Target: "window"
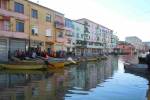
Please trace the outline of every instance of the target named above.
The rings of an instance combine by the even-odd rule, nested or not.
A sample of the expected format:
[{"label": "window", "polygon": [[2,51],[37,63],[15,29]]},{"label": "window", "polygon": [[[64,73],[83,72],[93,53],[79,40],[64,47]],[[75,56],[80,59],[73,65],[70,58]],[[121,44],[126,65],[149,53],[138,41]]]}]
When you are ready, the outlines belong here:
[{"label": "window", "polygon": [[10,29],[10,22],[8,21],[4,21],[4,29],[5,31],[9,31]]},{"label": "window", "polygon": [[15,2],[15,12],[22,13],[24,13],[24,5],[19,3]]},{"label": "window", "polygon": [[46,20],[47,22],[51,22],[51,15],[49,14],[46,15]]},{"label": "window", "polygon": [[37,26],[33,26],[31,32],[32,30],[32,35],[38,35],[38,27]]},{"label": "window", "polygon": [[16,32],[24,32],[24,22],[20,21],[17,21],[16,24]]},{"label": "window", "polygon": [[89,45],[93,45],[93,42],[89,42]]},{"label": "window", "polygon": [[67,43],[70,44],[71,44],[71,39],[68,39]]},{"label": "window", "polygon": [[0,0],[0,8],[5,9],[7,9],[7,1],[5,0]]},{"label": "window", "polygon": [[82,33],[81,36],[82,40],[84,37],[84,35]]},{"label": "window", "polygon": [[63,38],[63,32],[59,32],[58,35],[59,38]]},{"label": "window", "polygon": [[32,9],[32,18],[38,18],[38,14],[37,10]]},{"label": "window", "polygon": [[46,29],[46,36],[50,37],[51,35],[52,37],[51,29]]},{"label": "window", "polygon": [[80,38],[79,33],[77,33],[77,38]]}]

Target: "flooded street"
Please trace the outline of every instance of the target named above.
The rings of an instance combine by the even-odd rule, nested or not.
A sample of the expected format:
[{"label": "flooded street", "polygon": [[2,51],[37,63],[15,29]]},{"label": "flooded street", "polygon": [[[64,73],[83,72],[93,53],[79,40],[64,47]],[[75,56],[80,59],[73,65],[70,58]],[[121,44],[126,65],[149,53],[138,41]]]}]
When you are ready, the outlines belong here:
[{"label": "flooded street", "polygon": [[130,57],[109,57],[109,59],[105,61],[91,62],[83,62],[78,65],[76,65],[68,66],[63,69],[47,71],[16,71],[4,70],[0,71],[0,100],[113,100],[149,100],[148,97],[150,97],[149,88],[148,83],[149,85],[149,80],[147,77],[137,76],[131,73],[126,73],[123,65],[124,61],[129,61],[134,60],[132,61],[136,63],[136,59],[134,57],[134,59]]}]

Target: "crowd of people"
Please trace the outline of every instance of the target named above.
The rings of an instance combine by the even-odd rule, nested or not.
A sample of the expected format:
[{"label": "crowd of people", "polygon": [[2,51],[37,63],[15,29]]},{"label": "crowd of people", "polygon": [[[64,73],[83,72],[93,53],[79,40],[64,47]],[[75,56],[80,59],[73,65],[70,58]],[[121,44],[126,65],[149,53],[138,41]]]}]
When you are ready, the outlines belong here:
[{"label": "crowd of people", "polygon": [[63,51],[58,51],[56,52],[52,51],[48,52],[44,50],[45,51],[41,51],[41,49],[32,49],[25,52],[26,51],[20,50],[19,49],[14,52],[14,56],[20,59],[20,60],[24,60],[28,58],[30,58],[34,59],[38,57],[42,57],[46,58],[47,56],[52,57],[57,57],[62,58],[66,56],[65,52]]}]

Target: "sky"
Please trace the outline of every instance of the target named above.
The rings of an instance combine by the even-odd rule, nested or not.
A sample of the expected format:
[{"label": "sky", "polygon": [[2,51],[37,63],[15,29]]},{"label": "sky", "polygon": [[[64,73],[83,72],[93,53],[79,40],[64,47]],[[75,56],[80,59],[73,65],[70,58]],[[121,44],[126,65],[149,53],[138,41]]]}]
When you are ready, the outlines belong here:
[{"label": "sky", "polygon": [[29,0],[39,4],[47,7],[62,13],[65,14],[65,17],[70,19],[75,20],[83,18],[86,18],[104,26],[105,26],[113,30],[115,35],[119,36],[119,40],[125,40],[125,37],[130,36],[135,36],[139,37],[142,41],[150,41],[150,35],[149,37],[150,31],[150,0]]}]

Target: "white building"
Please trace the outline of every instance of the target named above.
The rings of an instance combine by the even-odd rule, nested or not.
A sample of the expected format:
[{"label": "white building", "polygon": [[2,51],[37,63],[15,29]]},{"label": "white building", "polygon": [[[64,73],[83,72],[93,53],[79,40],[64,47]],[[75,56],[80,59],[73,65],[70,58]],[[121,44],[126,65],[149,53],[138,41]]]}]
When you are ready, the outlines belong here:
[{"label": "white building", "polygon": [[108,28],[94,22],[84,18],[82,19],[77,20],[77,22],[84,24],[84,38],[87,43],[86,44],[86,53],[89,55],[94,55],[92,54],[96,55],[104,52],[110,53],[108,52],[112,51],[112,46],[111,39],[113,32],[110,28],[109,30]]},{"label": "white building", "polygon": [[119,40],[119,39],[116,35],[112,35],[112,40],[111,38],[112,42],[111,40],[112,44],[112,47],[113,49],[117,47]]},{"label": "white building", "polygon": [[135,36],[129,36],[131,37],[126,37],[125,40],[126,42],[132,44],[135,48],[137,52],[139,52],[143,50],[144,50],[144,45],[141,39]]}]

